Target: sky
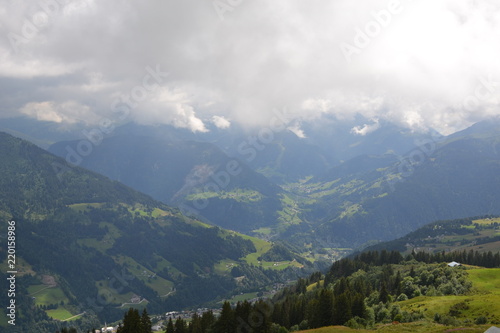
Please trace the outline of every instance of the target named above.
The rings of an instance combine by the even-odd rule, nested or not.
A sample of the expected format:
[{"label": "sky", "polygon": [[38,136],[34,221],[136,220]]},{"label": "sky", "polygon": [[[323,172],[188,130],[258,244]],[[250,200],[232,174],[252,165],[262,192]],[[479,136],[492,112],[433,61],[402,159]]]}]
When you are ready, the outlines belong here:
[{"label": "sky", "polygon": [[419,1],[333,0],[266,0],[154,0],[146,1],[42,0],[30,1],[0,0],[0,118],[22,116],[68,124],[82,122],[90,126],[106,122],[134,121],[141,124],[169,124],[196,132],[205,132],[214,126],[224,129],[236,123],[250,127],[268,126],[274,110],[286,110],[288,120],[296,133],[303,134],[300,123],[334,115],[336,119],[350,119],[359,113],[371,121],[353,128],[353,132],[362,135],[377,128],[380,120],[390,121],[415,130],[435,129],[444,134],[449,134],[489,117],[499,115],[500,79],[500,2],[492,0],[423,0]]}]

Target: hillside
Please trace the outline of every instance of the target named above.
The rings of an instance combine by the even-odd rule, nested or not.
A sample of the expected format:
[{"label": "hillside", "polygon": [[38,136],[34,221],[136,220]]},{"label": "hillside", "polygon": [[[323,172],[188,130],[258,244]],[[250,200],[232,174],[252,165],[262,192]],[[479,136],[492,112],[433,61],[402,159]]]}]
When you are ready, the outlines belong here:
[{"label": "hillside", "polygon": [[[484,332],[489,326],[500,324],[500,252],[495,253],[492,263],[495,268],[487,268],[469,265],[469,259],[465,258],[462,266],[452,267],[446,263],[461,252],[431,255],[421,252],[403,257],[398,251],[368,251],[351,258],[345,258],[334,263],[326,274],[315,272],[305,279],[300,279],[292,286],[288,287],[267,302],[251,304],[239,301],[233,309],[224,303],[221,315],[212,327],[242,327],[246,324],[259,332],[275,332],[300,331],[306,329],[318,329],[303,332],[348,332],[360,330],[364,332],[374,331],[387,332],[449,332],[470,329],[475,332]],[[261,319],[257,322],[252,320],[256,315]]]},{"label": "hillside", "polygon": [[[310,134],[304,139],[287,130],[274,133],[272,142],[242,152],[240,145],[248,144],[255,133],[242,131],[237,128],[225,130],[215,129],[207,133],[196,133],[167,126],[138,126],[131,124],[116,129],[115,133],[93,147],[92,153],[81,159],[81,165],[124,183],[205,222],[270,240],[285,240],[306,251],[326,251],[332,259],[355,248],[400,237],[431,221],[500,213],[497,189],[500,184],[500,166],[498,121],[483,122],[445,138],[435,133],[414,133],[389,123],[379,122],[374,130],[363,135],[353,133],[353,129],[367,120],[343,121],[330,119],[323,124],[303,123],[303,130]],[[63,157],[68,157],[68,148],[75,150],[80,141],[62,141],[52,146],[51,151]]]},{"label": "hillside", "polygon": [[[81,159],[81,166],[100,173],[150,195],[155,199],[181,208],[184,213],[202,217],[213,224],[239,231],[247,232],[274,224],[282,207],[281,198],[282,189],[251,169],[239,160],[230,158],[214,145],[210,143],[146,136],[118,135],[106,139],[92,150],[92,154]],[[64,158],[68,156],[68,147],[75,150],[79,140],[78,141],[60,142],[50,147],[51,152]]]},{"label": "hillside", "polygon": [[[482,333],[493,325],[499,326],[500,320],[500,309],[498,305],[500,301],[500,269],[493,269],[475,268],[467,271],[468,279],[472,285],[473,292],[462,296],[421,296],[405,301],[398,302],[400,308],[404,311],[424,311],[423,319],[415,322],[407,323],[393,323],[381,324],[373,329],[350,328],[345,326],[326,327],[298,332],[325,333],[384,332],[428,332],[443,333],[455,331],[462,331]],[[492,316],[497,319],[478,321],[477,318]],[[441,318],[447,318],[445,323],[440,323]],[[480,324],[474,323],[474,321],[482,323]]]},{"label": "hillside", "polygon": [[371,240],[387,240],[401,236],[427,223],[438,220],[500,213],[500,202],[497,197],[497,191],[500,185],[500,135],[496,130],[486,131],[482,126],[482,137],[468,133],[442,141],[429,142],[425,145],[419,146],[402,157],[391,155],[358,157],[332,169],[328,174],[290,185],[286,188],[302,198],[300,206],[304,213],[302,217],[316,224],[315,230],[323,235],[329,235],[332,247],[359,246]]},{"label": "hillside", "polygon": [[495,252],[500,250],[500,218],[497,216],[490,216],[486,217],[481,217],[439,221],[428,224],[398,239],[374,245],[367,248],[364,250],[394,250],[399,251],[405,254],[409,254],[414,251],[425,251],[430,253],[434,253],[444,251],[477,251],[481,253],[491,251]]},{"label": "hillside", "polygon": [[[184,216],[179,211],[108,178],[83,169],[67,165],[65,161],[25,141],[0,132],[0,215],[2,220],[16,220],[18,280],[20,309],[29,309],[20,312],[18,328],[22,331],[50,332],[59,325],[48,318],[64,319],[80,314],[76,319],[80,327],[89,328],[100,320],[112,321],[121,317],[122,309],[129,306],[146,307],[152,313],[192,306],[246,291],[264,290],[274,282],[295,277],[300,267],[311,270],[313,266],[304,260],[294,261],[276,258],[269,262],[262,258],[260,267],[250,265],[274,248],[271,243],[214,227]],[[231,269],[239,266],[243,276],[251,274],[255,277],[239,285]],[[0,238],[1,255],[6,258],[6,238]],[[6,234],[6,223],[2,223],[0,229],[2,235]],[[2,273],[1,279],[6,282],[6,276]]]}]

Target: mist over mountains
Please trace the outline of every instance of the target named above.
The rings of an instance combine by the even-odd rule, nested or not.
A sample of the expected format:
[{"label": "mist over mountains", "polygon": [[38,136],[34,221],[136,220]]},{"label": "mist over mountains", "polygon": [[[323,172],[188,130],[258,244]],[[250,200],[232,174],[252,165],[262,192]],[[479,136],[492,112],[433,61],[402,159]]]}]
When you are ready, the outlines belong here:
[{"label": "mist over mountains", "polygon": [[[366,242],[385,240],[400,236],[424,224],[435,220],[498,213],[498,203],[495,199],[495,187],[498,183],[498,120],[483,121],[465,130],[446,137],[431,131],[426,133],[415,132],[381,121],[366,133],[362,130],[370,122],[360,117],[355,121],[339,121],[326,117],[323,123],[313,122],[301,124],[305,134],[301,137],[289,129],[273,132],[266,138],[262,136],[262,130],[248,131],[241,128],[215,129],[206,133],[198,133],[163,125],[154,127],[129,124],[117,128],[111,135],[99,137],[88,156],[78,157],[76,153],[83,139],[55,142],[49,148],[50,152],[150,195],[157,200],[179,208],[186,214],[197,217],[211,224],[269,239],[285,239],[299,245],[313,241],[317,245],[327,242],[330,247],[360,246]],[[322,239],[319,243],[314,233],[320,234]]]},{"label": "mist over mountains", "polygon": [[[54,133],[53,123],[36,128],[35,123],[19,119],[2,123],[2,128],[19,136],[31,139],[48,150],[1,132],[1,185],[0,215],[5,219],[15,219],[25,227],[18,236],[24,238],[20,251],[22,271],[51,276],[57,281],[54,290],[60,290],[62,303],[51,307],[74,314],[89,308],[84,295],[106,293],[111,272],[121,272],[132,279],[126,287],[108,294],[95,315],[84,320],[87,326],[94,320],[119,317],[123,305],[138,295],[152,312],[203,304],[239,293],[269,290],[271,285],[304,275],[347,253],[381,241],[393,240],[436,220],[500,214],[500,202],[497,195],[500,182],[500,121],[485,121],[449,136],[412,132],[389,123],[379,123],[376,129],[360,135],[353,123],[336,123],[330,135],[326,125],[301,137],[289,130],[274,133],[268,141],[258,132],[216,130],[202,134],[167,126],[143,126],[127,124],[106,135],[65,140],[76,132]],[[40,279],[23,272],[23,282],[31,288],[42,286]],[[23,318],[25,325],[34,325],[45,310]],[[23,291],[24,302],[28,302],[29,291]]]}]

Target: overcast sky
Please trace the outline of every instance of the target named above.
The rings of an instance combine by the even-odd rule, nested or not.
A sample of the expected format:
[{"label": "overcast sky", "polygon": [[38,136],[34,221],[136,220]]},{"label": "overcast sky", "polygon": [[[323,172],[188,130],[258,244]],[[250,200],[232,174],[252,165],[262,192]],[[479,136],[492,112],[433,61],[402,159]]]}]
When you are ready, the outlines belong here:
[{"label": "overcast sky", "polygon": [[431,127],[448,134],[489,116],[499,114],[500,78],[500,2],[493,0],[422,0],[418,1],[338,0],[219,0],[160,0],[138,1],[48,0],[30,1],[0,0],[0,118],[23,114],[42,120],[96,123],[105,118],[115,121],[127,111],[126,119],[145,124],[167,123],[197,131],[206,131],[209,123],[224,129],[235,122],[254,126],[267,126],[273,110],[286,108],[298,127],[302,121],[334,113],[340,120],[360,113],[373,121],[390,120],[415,129]]}]

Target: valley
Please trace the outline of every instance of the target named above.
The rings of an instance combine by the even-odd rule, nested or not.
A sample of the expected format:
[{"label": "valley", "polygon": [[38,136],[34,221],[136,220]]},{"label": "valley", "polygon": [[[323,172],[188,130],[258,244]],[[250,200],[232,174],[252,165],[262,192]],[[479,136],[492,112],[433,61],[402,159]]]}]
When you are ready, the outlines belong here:
[{"label": "valley", "polygon": [[[47,152],[26,141],[2,133],[2,187],[19,189],[12,195],[3,194],[0,201],[0,217],[15,220],[25,227],[20,232],[19,284],[23,284],[21,304],[31,304],[36,310],[32,315],[21,315],[21,322],[28,327],[37,324],[42,331],[66,322],[82,327],[89,327],[103,321],[114,322],[130,307],[155,313],[199,307],[220,308],[227,299],[234,303],[250,299],[276,297],[296,280],[318,271],[325,271],[331,263],[358,251],[398,250],[405,256],[424,251],[430,254],[461,251],[461,258],[473,257],[478,266],[488,267],[486,255],[498,253],[500,241],[497,192],[499,177],[498,133],[494,124],[478,126],[437,141],[427,141],[421,136],[412,139],[425,145],[413,149],[407,144],[399,156],[388,146],[383,154],[364,154],[336,163],[309,140],[296,146],[296,139],[284,134],[265,147],[257,160],[247,164],[216,139],[206,142],[172,128],[165,133],[157,129],[127,128],[138,135],[123,136],[122,129],[102,141],[77,167],[68,162],[66,151],[81,141],[62,141],[51,145]],[[314,157],[332,166],[309,170],[307,163],[286,176],[283,160],[300,153],[301,148],[318,155]],[[454,302],[425,297],[398,304],[409,313],[436,303],[445,308]],[[472,309],[481,305],[467,295],[455,300],[468,299]],[[369,150],[369,139],[353,145]],[[423,154],[424,159],[414,160],[415,150]],[[389,125],[387,134],[397,135]],[[400,141],[409,142],[407,132]],[[465,316],[475,316],[478,309]]]}]

